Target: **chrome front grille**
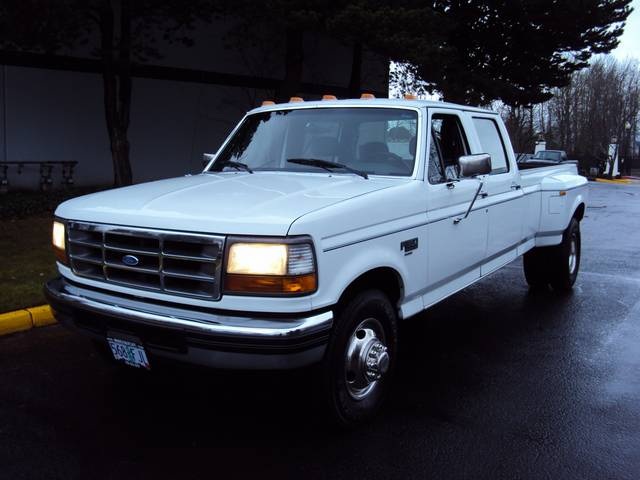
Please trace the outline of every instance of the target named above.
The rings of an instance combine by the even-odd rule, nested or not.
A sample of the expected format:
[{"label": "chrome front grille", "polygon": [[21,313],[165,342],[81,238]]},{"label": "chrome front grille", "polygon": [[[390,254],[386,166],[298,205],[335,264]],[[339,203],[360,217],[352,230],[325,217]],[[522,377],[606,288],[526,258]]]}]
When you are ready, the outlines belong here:
[{"label": "chrome front grille", "polygon": [[224,237],[212,235],[182,233],[149,229],[144,229],[78,222],[69,222],[67,226],[69,258],[73,272],[79,276],[127,286],[164,292],[173,294],[218,300],[221,294],[220,285]]}]

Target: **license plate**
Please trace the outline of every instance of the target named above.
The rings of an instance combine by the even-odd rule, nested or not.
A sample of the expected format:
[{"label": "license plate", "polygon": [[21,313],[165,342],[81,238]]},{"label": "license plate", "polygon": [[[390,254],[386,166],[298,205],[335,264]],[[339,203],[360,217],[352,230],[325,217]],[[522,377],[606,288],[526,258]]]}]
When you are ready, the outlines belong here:
[{"label": "license plate", "polygon": [[126,340],[114,338],[107,338],[109,344],[113,355],[116,360],[121,361],[128,365],[139,368],[150,369],[150,365],[145,351],[143,346],[137,343]]}]

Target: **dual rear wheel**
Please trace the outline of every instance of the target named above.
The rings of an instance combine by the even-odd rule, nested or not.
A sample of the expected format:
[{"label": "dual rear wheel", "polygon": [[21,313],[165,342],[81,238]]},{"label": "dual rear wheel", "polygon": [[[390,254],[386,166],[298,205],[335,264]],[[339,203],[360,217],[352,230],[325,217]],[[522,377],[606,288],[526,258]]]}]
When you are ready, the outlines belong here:
[{"label": "dual rear wheel", "polygon": [[562,241],[559,245],[550,247],[537,247],[526,253],[523,260],[525,277],[527,282],[532,289],[545,288],[550,285],[554,290],[563,291],[571,290],[576,280],[580,266],[581,244],[579,222],[574,217],[567,228],[563,233]]}]

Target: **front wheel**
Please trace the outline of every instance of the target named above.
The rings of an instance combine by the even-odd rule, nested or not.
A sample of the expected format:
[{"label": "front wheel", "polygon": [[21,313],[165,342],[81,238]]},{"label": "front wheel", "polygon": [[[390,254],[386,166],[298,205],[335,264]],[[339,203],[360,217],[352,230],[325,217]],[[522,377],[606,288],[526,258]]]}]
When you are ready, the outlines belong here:
[{"label": "front wheel", "polygon": [[380,290],[368,290],[357,295],[345,305],[338,314],[336,325],[328,346],[323,366],[323,373],[328,403],[332,415],[342,426],[353,426],[366,420],[378,411],[387,395],[397,356],[397,324],[395,311],[388,299]]}]

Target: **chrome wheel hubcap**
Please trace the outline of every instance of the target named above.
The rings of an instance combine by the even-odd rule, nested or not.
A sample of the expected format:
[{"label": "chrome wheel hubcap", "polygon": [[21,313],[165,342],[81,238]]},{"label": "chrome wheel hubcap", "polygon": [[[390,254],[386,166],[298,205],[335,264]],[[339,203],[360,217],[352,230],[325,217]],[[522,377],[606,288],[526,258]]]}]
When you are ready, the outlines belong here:
[{"label": "chrome wheel hubcap", "polygon": [[571,239],[569,256],[568,260],[569,274],[573,274],[575,271],[577,263],[577,243],[575,235]]},{"label": "chrome wheel hubcap", "polygon": [[345,360],[345,379],[348,392],[355,400],[360,400],[371,394],[381,379],[388,371],[390,364],[390,357],[385,342],[384,331],[379,321],[373,318],[368,318],[360,323],[355,329],[348,342]]}]

